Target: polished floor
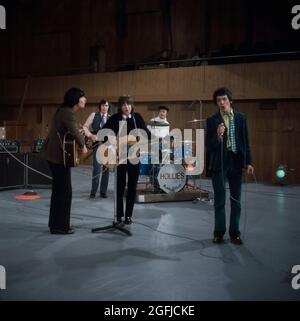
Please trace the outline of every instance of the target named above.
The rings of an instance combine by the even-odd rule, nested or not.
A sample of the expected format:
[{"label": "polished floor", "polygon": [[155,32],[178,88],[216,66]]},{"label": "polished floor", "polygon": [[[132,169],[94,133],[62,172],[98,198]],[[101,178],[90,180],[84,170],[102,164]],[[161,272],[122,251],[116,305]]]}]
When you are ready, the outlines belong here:
[{"label": "polished floor", "polygon": [[[252,183],[243,186],[241,231],[245,244],[241,246],[236,246],[227,241],[224,245],[216,245],[211,242],[213,225],[213,204],[209,201],[146,204],[136,204],[134,212],[134,223],[129,227],[133,235],[129,237],[113,230],[92,234],[90,229],[111,224],[113,213],[113,178],[111,174],[108,199],[89,199],[91,168],[82,166],[73,170],[73,189],[72,224],[76,230],[76,234],[66,236],[50,235],[47,228],[50,194],[50,189],[35,189],[41,196],[40,200],[26,201],[15,200],[15,196],[28,190],[12,190],[0,192],[0,264],[6,268],[7,278],[7,289],[1,292],[1,299],[5,301],[14,300],[300,300],[300,290],[294,290],[291,285],[292,276],[291,272],[292,266],[300,264],[300,186],[270,186]],[[212,192],[210,180],[201,180],[201,187]]]}]

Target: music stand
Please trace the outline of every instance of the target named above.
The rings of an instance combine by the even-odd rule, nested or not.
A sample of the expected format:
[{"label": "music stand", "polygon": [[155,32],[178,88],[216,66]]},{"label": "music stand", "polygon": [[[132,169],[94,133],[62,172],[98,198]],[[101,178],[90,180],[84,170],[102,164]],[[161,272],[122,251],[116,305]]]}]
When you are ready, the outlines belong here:
[{"label": "music stand", "polygon": [[111,229],[115,229],[120,231],[130,236],[132,235],[131,231],[127,230],[123,225],[123,223],[121,223],[117,222],[117,179],[118,155],[118,150],[116,153],[116,164],[114,170],[114,215],[112,224],[105,226],[92,229],[91,232],[94,233],[99,231],[103,231]]}]

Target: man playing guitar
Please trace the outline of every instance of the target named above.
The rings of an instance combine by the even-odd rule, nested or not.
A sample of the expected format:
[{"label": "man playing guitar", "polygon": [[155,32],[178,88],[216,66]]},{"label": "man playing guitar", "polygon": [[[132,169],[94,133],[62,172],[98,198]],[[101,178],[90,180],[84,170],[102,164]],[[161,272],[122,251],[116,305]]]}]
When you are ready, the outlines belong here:
[{"label": "man playing guitar", "polygon": [[[117,220],[120,224],[124,215],[123,196],[124,196],[126,181],[126,175],[128,175],[128,186],[126,198],[125,220],[125,224],[132,224],[132,216],[134,204],[136,196],[136,190],[139,173],[139,168],[140,164],[132,164],[129,160],[125,164],[123,162],[117,166]],[[120,123],[126,122],[127,126],[127,136],[131,130],[138,129],[143,129],[147,134],[149,139],[151,137],[151,133],[147,128],[143,118],[139,113],[133,112],[133,100],[131,96],[120,96],[118,102],[118,113],[111,116],[104,127],[105,128],[113,130],[116,136],[119,136]]]},{"label": "man playing guitar", "polygon": [[72,197],[71,174],[71,168],[64,163],[64,155],[66,152],[63,141],[66,134],[70,134],[81,149],[81,153],[87,153],[87,149],[84,142],[84,138],[77,125],[75,113],[79,110],[85,108],[86,100],[84,92],[78,88],[71,88],[64,94],[64,102],[57,110],[53,118],[51,127],[48,135],[41,149],[41,157],[47,160],[52,174],[52,191],[50,207],[49,223],[50,233],[53,234],[73,234],[74,232],[70,227],[70,217]]},{"label": "man playing guitar", "polygon": [[[95,143],[97,142],[97,134],[99,130],[103,128],[110,116],[108,112],[110,106],[108,101],[106,99],[102,99],[99,104],[99,111],[91,113],[83,126],[84,134]],[[101,166],[98,162],[96,157],[97,151],[97,144],[94,145],[93,152],[93,163],[92,182],[92,186],[90,196],[90,198],[95,198],[98,189],[99,183],[99,178],[101,170]],[[102,173],[100,189],[100,197],[107,198],[107,190],[109,178],[109,169],[102,166]]]}]

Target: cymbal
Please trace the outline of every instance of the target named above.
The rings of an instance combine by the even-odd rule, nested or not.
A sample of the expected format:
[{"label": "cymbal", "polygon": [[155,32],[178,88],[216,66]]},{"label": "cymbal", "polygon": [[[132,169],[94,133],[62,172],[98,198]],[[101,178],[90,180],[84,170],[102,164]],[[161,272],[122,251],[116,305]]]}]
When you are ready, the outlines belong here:
[{"label": "cymbal", "polygon": [[157,121],[150,121],[147,123],[149,126],[158,127],[166,127],[170,126],[169,123]]},{"label": "cymbal", "polygon": [[203,122],[207,120],[205,119],[194,119],[190,121],[186,121],[189,123]]}]

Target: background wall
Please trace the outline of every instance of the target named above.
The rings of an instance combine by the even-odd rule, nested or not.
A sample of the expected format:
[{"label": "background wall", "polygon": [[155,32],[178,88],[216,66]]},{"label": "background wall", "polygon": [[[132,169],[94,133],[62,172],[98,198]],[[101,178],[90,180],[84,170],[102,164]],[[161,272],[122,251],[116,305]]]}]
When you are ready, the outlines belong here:
[{"label": "background wall", "polygon": [[[255,52],[269,52],[299,49],[299,33],[291,28],[291,11],[294,1],[220,0],[78,0],[10,0],[6,2],[7,20],[7,30],[0,32],[0,48],[1,52],[0,75],[33,74],[51,74],[85,72],[95,70],[115,70],[117,65],[161,58],[160,53],[164,50],[170,51],[166,58],[190,58],[196,54],[195,47],[199,49],[197,54],[211,56],[218,50],[225,55],[230,54],[234,48],[242,52],[250,48]],[[93,60],[98,60],[99,66],[95,67]]]},{"label": "background wall", "polygon": [[[191,58],[195,55],[213,56],[218,52],[229,56],[234,49],[246,52],[251,49],[253,53],[286,51],[299,49],[299,32],[291,28],[291,9],[295,2],[291,1],[188,0],[10,0],[0,2],[5,6],[7,14],[7,29],[0,32],[0,124],[7,124],[9,138],[21,140],[23,148],[29,148],[36,137],[45,137],[56,107],[61,103],[63,94],[68,87],[79,86],[85,90],[88,98],[88,107],[78,115],[81,123],[96,107],[97,102],[104,97],[115,103],[119,95],[129,93],[134,96],[137,108],[147,120],[153,116],[153,110],[162,102],[170,107],[169,118],[173,128],[187,128],[187,121],[196,117],[204,119],[216,110],[211,101],[212,92],[219,86],[227,86],[234,92],[236,109],[247,113],[254,162],[258,181],[275,182],[274,171],[279,164],[285,164],[293,170],[288,178],[288,183],[300,183],[300,174],[297,166],[299,155],[300,60],[274,62],[222,65],[119,72],[113,72],[122,64],[142,62],[151,60]],[[203,101],[203,111],[200,117],[197,105],[188,107],[195,98]],[[20,111],[24,95],[24,109]]]}]

